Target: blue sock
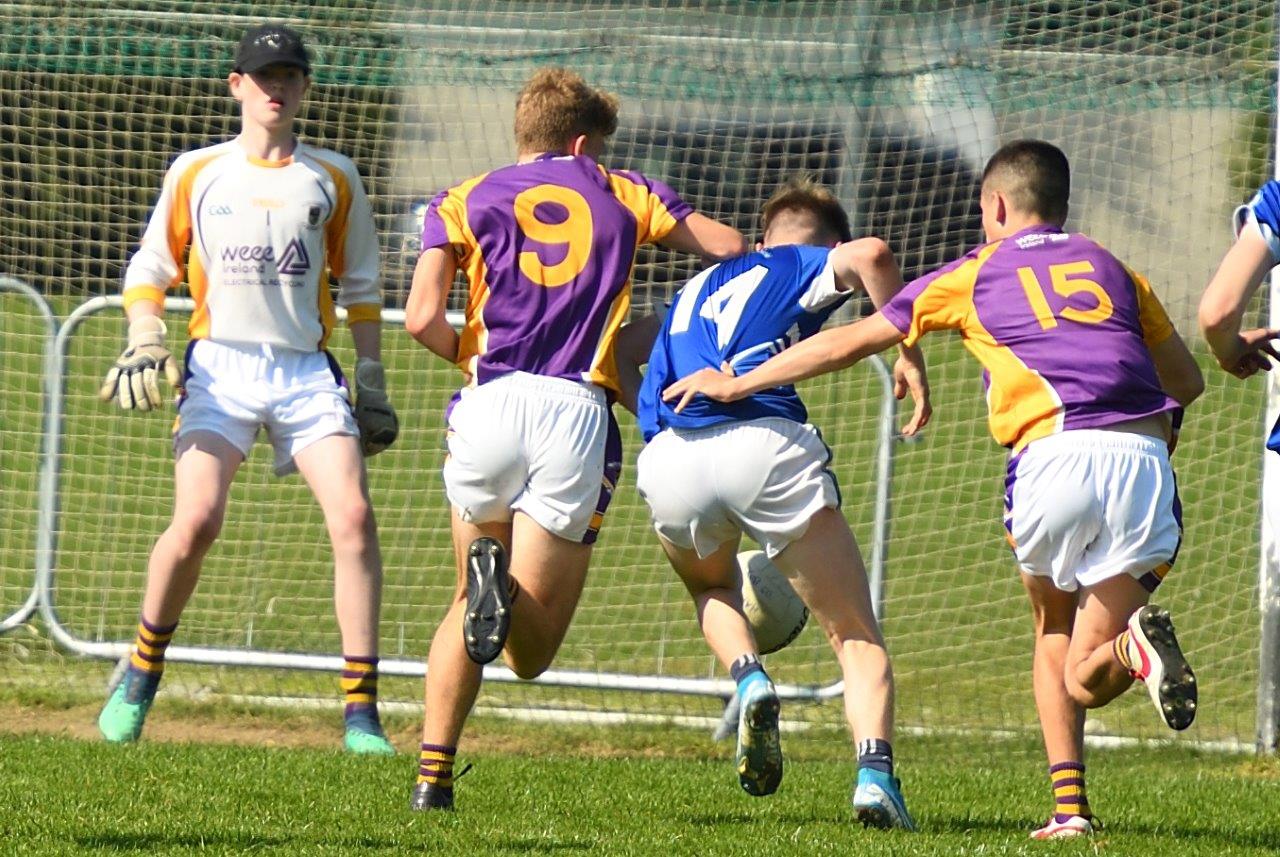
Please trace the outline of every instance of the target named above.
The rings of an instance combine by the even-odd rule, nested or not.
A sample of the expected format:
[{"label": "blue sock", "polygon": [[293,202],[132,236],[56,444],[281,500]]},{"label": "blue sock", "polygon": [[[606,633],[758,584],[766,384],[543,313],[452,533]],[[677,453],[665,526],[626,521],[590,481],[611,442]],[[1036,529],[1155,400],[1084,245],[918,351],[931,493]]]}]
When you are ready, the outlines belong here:
[{"label": "blue sock", "polygon": [[138,669],[131,664],[126,670],[126,674],[122,679],[122,684],[126,687],[125,700],[131,704],[136,704],[142,701],[146,696],[154,696],[162,677],[162,673],[154,673]]}]

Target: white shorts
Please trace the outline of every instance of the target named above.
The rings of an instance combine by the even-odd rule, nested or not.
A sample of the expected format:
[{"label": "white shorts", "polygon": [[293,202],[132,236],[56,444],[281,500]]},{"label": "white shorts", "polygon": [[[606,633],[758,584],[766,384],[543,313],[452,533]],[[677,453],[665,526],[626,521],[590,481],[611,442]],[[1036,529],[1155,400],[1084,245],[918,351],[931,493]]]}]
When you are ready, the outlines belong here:
[{"label": "white shorts", "polygon": [[1144,435],[1100,430],[1070,430],[1032,442],[1010,461],[1006,485],[1006,528],[1020,568],[1028,574],[1050,577],[1057,588],[1068,592],[1123,574],[1131,575],[1152,592],[1174,562],[1181,540],[1181,508],[1165,442]]},{"label": "white shorts", "polygon": [[447,497],[462,520],[475,523],[511,520],[515,510],[524,513],[549,532],[568,540],[593,544],[621,471],[621,439],[603,390],[595,385],[516,371],[474,388],[464,389],[449,413],[448,455],[443,470]]},{"label": "white shorts", "polygon": [[297,470],[292,458],[315,441],[331,435],[359,436],[343,376],[335,360],[326,352],[301,352],[264,345],[233,345],[201,339],[192,341],[187,350],[184,388],[174,432],[175,445],[190,432],[207,431],[220,435],[247,457],[260,428],[264,428],[274,448],[274,471],[279,477]]},{"label": "white shorts", "polygon": [[707,557],[725,542],[743,532],[756,541],[771,559],[804,534],[813,515],[825,507],[839,508],[840,494],[834,475],[826,468],[832,455],[814,426],[782,418],[765,418],[690,430],[666,429],[654,437],[640,453],[637,470],[637,488],[650,507],[655,530],[670,543]]}]

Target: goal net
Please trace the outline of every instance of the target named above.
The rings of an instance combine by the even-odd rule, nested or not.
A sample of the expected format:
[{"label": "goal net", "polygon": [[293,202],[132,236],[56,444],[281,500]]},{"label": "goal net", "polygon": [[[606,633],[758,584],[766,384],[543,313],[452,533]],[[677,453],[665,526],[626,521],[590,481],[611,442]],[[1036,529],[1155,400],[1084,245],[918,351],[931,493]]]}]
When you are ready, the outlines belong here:
[{"label": "goal net", "polygon": [[[1,272],[37,285],[62,319],[89,297],[114,294],[174,155],[235,134],[239,116],[224,83],[238,34],[262,20],[287,20],[313,45],[314,83],[301,126],[306,139],[351,155],[366,178],[382,237],[387,308],[404,306],[423,201],[442,188],[511,160],[513,97],[533,68],[563,64],[622,98],[621,124],[605,160],[667,181],[700,210],[756,236],[759,204],[787,177],[807,172],[838,191],[859,233],[885,237],[909,277],[929,271],[980,241],[976,183],[985,159],[1005,140],[1035,135],[1061,145],[1074,167],[1070,229],[1088,232],[1149,278],[1190,342],[1198,297],[1230,238],[1228,213],[1271,168],[1272,3],[1239,1],[1146,3],[1087,0],[1044,2],[695,2],[683,0],[508,2],[113,0],[0,2]],[[937,414],[921,443],[893,443],[890,538],[884,545],[884,623],[897,674],[899,722],[923,729],[1034,731],[1030,681],[1031,620],[1000,526],[1005,454],[987,434],[980,372],[954,338],[926,339]],[[122,344],[123,322],[117,310],[89,315],[68,340],[53,604],[65,633],[88,643],[128,642],[135,626],[149,549],[171,512],[170,417],[123,414],[95,400],[99,378]],[[1177,459],[1187,532],[1175,570],[1159,592],[1202,679],[1203,709],[1190,738],[1251,742],[1257,682],[1256,608],[1260,385],[1232,383],[1214,370],[1198,342],[1210,389],[1189,415]],[[331,559],[319,512],[299,478],[273,479],[267,446],[260,444],[235,482],[228,518],[174,644],[225,650],[340,654],[332,606]],[[443,408],[459,377],[390,323],[383,334],[390,392],[404,426],[398,445],[369,464],[385,563],[382,657],[420,663],[455,584],[442,484]],[[638,434],[625,416],[626,472],[604,526],[583,600],[556,666],[576,674],[678,680],[724,678],[700,638],[686,593],[662,558],[633,485]],[[812,417],[833,449],[847,516],[868,555],[873,548],[880,380],[862,367],[804,385]],[[4,355],[23,354],[18,413],[5,401],[4,501],[23,508],[0,519],[0,594],[20,606],[30,578],[34,471],[8,442],[40,421],[40,322],[26,309],[0,325]],[[489,682],[482,706],[715,717],[720,701],[711,697]],[[337,675],[176,664],[165,687],[227,695],[337,700]],[[0,638],[0,652],[48,667],[21,674],[96,697],[110,667],[68,660],[37,644],[49,630],[35,622]],[[768,663],[777,681],[803,688],[831,687],[839,675],[823,636],[812,626]],[[672,294],[698,263],[675,253],[644,250],[636,267],[636,311]],[[1096,732],[1135,737],[1162,735],[1137,691],[1090,721]],[[839,722],[839,703],[788,707],[788,716]],[[384,697],[417,700],[417,679],[384,682]],[[349,337],[339,331],[334,353],[350,372]]]}]

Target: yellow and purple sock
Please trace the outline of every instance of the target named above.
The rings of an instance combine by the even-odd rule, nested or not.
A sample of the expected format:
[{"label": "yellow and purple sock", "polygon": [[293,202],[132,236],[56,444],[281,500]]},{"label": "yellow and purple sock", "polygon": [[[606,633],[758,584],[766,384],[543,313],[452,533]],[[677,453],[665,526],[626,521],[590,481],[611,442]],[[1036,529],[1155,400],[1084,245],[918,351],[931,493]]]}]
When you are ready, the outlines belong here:
[{"label": "yellow and purple sock", "polygon": [[417,784],[428,783],[451,793],[453,784],[453,772],[456,746],[435,745],[423,742],[420,751]]},{"label": "yellow and purple sock", "polygon": [[1052,765],[1049,769],[1055,800],[1055,821],[1063,823],[1073,816],[1092,817],[1086,794],[1085,779],[1085,766],[1082,762],[1069,761]]},{"label": "yellow and purple sock", "polygon": [[167,626],[153,625],[144,618],[140,617],[137,633],[128,668],[155,682],[159,681],[165,667],[165,654],[177,627],[177,622]]},{"label": "yellow and purple sock", "polygon": [[1121,665],[1132,675],[1137,676],[1129,652],[1129,647],[1131,636],[1131,632],[1126,628],[1113,640],[1113,653]]},{"label": "yellow and purple sock", "polygon": [[377,734],[382,733],[377,707],[378,657],[344,656],[345,663],[340,683],[345,695],[344,721],[347,728]]}]

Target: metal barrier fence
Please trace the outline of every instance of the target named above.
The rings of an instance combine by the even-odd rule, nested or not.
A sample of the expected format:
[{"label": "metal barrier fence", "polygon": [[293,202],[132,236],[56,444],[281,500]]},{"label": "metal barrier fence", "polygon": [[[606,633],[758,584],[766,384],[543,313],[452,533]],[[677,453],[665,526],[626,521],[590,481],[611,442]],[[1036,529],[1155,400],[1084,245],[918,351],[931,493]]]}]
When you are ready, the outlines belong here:
[{"label": "metal barrier fence", "polygon": [[[50,403],[46,420],[41,487],[35,598],[54,642],[74,653],[92,658],[119,659],[130,653],[131,641],[95,641],[78,637],[58,617],[56,590],[58,559],[60,468],[59,463],[65,427],[66,383],[71,342],[83,321],[105,310],[122,308],[122,299],[115,296],[91,298],[73,311],[57,330],[45,379]],[[876,453],[876,489],[869,579],[876,612],[881,611],[889,522],[889,504],[896,430],[896,402],[891,375],[883,360],[866,361],[880,380],[881,396]],[[734,686],[730,680],[551,669],[533,681],[538,684],[602,690],[654,692],[732,698]],[[173,645],[167,649],[167,660],[221,666],[246,666],[334,672],[342,669],[343,658],[330,654],[284,652],[255,649]],[[844,687],[842,680],[826,684],[778,684],[779,697],[801,700],[821,700],[840,696]],[[425,664],[418,660],[387,658],[380,661],[379,673],[390,676],[420,677],[425,675]],[[522,682],[506,667],[487,666],[483,675],[491,682]],[[166,312],[192,312],[195,303],[188,299],[172,298],[166,301]],[[404,311],[384,310],[385,323],[404,325]],[[457,326],[462,322],[461,313],[450,313],[449,321]]]},{"label": "metal barrier fence", "polygon": [[[50,385],[54,370],[54,344],[57,331],[57,322],[47,301],[37,290],[23,281],[5,276],[0,276],[0,292],[15,293],[29,300],[36,308],[47,330],[43,348],[44,370],[41,382],[41,422],[46,443],[51,431],[51,422],[54,399]],[[38,577],[33,574],[32,586],[23,604],[0,621],[0,633],[6,632],[25,623],[36,612],[38,599]],[[44,498],[52,495],[54,475],[50,469],[52,459],[43,454],[40,459],[39,482],[39,497]],[[36,529],[37,553],[43,532],[43,526]]]}]

